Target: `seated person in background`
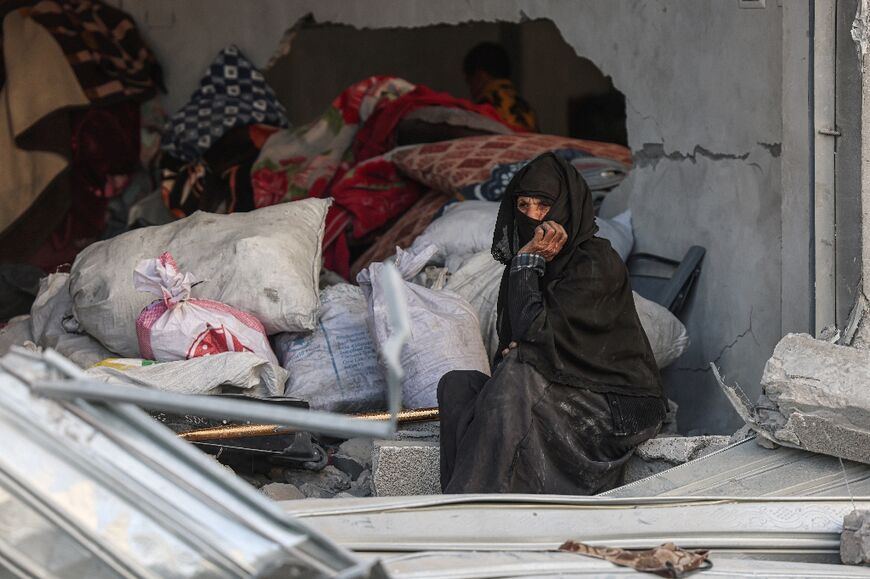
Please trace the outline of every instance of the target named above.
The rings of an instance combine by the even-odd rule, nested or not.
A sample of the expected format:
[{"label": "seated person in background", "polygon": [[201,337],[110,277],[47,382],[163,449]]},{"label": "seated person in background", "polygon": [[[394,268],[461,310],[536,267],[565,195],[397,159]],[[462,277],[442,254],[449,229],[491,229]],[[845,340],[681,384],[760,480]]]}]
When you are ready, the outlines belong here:
[{"label": "seated person in background", "polygon": [[666,410],[658,369],[636,311],[626,267],[608,241],[597,237],[590,190],[572,165],[548,152],[521,169],[512,180],[500,205],[492,249],[494,258],[505,265],[497,304],[500,352],[491,378],[478,371],[459,370],[447,373],[440,381],[438,394],[441,422],[441,482],[444,493],[531,493],[593,495],[619,485],[624,466],[637,446],[658,434]]},{"label": "seated person in background", "polygon": [[463,63],[463,71],[473,99],[477,104],[491,104],[506,122],[533,131],[538,132],[536,115],[529,105],[519,94],[510,78],[510,60],[504,48],[494,43],[486,42],[477,45],[466,54]]}]

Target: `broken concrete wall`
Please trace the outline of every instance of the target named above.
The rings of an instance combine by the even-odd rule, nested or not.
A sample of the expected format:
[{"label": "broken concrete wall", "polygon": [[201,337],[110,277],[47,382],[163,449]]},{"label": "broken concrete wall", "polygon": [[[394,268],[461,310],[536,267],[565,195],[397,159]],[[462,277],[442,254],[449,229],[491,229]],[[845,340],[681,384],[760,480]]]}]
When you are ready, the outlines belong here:
[{"label": "broken concrete wall", "polygon": [[481,23],[474,26],[434,26],[418,29],[361,30],[350,26],[327,25],[307,28],[299,31],[287,56],[278,60],[265,76],[286,108],[290,121],[295,125],[306,123],[321,115],[326,105],[349,85],[370,76],[387,74],[396,76],[462,97],[469,97],[469,92],[462,72],[462,61],[466,51],[480,41],[502,42],[502,23]]},{"label": "broken concrete wall", "polygon": [[764,10],[743,10],[734,2],[693,2],[689,0],[631,0],[597,1],[489,0],[471,4],[460,2],[307,0],[294,2],[262,0],[254,4],[219,0],[188,0],[182,4],[162,0],[125,0],[122,6],[134,16],[166,69],[170,110],[180,106],[194,88],[201,72],[218,50],[233,41],[261,67],[269,60],[285,29],[310,12],[317,21],[378,28],[550,18],[577,53],[595,63],[626,96],[629,145],[639,156],[639,166],[617,195],[633,206],[638,250],[680,258],[690,245],[704,245],[708,251],[697,293],[686,314],[693,346],[667,375],[669,394],[681,405],[680,425],[686,431],[731,432],[741,424],[720,395],[705,363],[715,359],[727,377],[756,395],[764,363],[781,334],[780,158],[783,8],[770,1]]},{"label": "broken concrete wall", "polygon": [[[462,97],[471,96],[462,71],[462,62],[467,51],[482,41],[501,43],[511,55],[512,78],[536,112],[542,132],[568,135],[569,125],[568,99],[605,93],[611,88],[609,82],[591,61],[577,56],[572,47],[567,44],[552,20],[537,20],[519,24],[504,22],[476,22],[459,25],[428,26],[419,28],[360,29],[345,25],[326,24],[303,27],[293,40],[292,49],[286,57],[278,59],[266,74],[267,80],[287,109],[290,122],[296,125],[307,122],[322,114],[325,105],[349,85],[372,75],[393,75]],[[541,67],[540,62],[558,63],[556,67]]]},{"label": "broken concrete wall", "polygon": [[866,388],[870,377],[870,366],[866,350],[815,339],[807,334],[788,334],[779,342],[765,368],[762,380],[762,394],[754,406],[739,388],[720,381],[720,386],[744,419],[762,438],[774,443],[870,464],[870,391]]}]

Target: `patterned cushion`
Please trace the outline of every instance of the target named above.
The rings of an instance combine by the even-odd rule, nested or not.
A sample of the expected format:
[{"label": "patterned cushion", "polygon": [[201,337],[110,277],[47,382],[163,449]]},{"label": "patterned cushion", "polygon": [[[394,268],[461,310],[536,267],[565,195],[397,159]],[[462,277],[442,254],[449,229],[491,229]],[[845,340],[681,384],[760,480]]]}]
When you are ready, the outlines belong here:
[{"label": "patterned cushion", "polygon": [[592,156],[608,158],[631,165],[631,151],[620,145],[581,140],[551,135],[529,134],[512,134],[508,135],[491,135],[470,137],[443,142],[411,146],[395,151],[393,161],[400,170],[411,178],[433,189],[459,195],[462,188],[489,180],[493,168],[499,165],[529,160],[545,152],[568,149],[577,150]]}]

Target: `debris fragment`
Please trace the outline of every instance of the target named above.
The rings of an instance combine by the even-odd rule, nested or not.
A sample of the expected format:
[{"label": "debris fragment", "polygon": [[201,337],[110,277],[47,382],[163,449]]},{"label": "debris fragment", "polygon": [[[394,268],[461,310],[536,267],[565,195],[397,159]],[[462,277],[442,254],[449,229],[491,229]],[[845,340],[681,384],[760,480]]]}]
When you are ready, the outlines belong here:
[{"label": "debris fragment", "polygon": [[708,550],[689,551],[681,549],[672,543],[665,543],[658,547],[643,551],[633,551],[617,548],[597,547],[569,540],[560,546],[559,550],[607,560],[617,565],[634,568],[638,571],[652,573],[665,577],[675,578],[684,576],[693,571],[712,568],[712,563],[708,558]]},{"label": "debris fragment", "polygon": [[841,536],[840,552],[841,560],[844,564],[857,565],[870,565],[870,510],[855,510],[844,517],[843,532]]}]

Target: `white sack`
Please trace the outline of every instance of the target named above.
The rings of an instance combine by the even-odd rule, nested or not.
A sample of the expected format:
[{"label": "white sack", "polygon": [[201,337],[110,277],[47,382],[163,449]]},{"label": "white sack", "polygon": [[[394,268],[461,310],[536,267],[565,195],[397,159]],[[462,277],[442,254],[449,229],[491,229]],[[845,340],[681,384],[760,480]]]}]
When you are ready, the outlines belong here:
[{"label": "white sack", "polygon": [[18,316],[10,320],[8,324],[0,330],[0,357],[9,352],[12,346],[18,346],[25,347],[29,341],[33,348],[33,337],[31,327],[30,315]]},{"label": "white sack", "polygon": [[[489,374],[489,362],[482,342],[477,315],[466,300],[450,290],[432,290],[406,281],[405,286],[410,324],[410,336],[402,351],[401,362],[405,375],[403,382],[403,405],[407,408],[437,407],[437,385],[443,375],[452,370],[476,370]],[[356,277],[369,302],[369,328],[379,349],[391,334],[385,294],[382,284],[383,263],[372,263]],[[419,273],[438,249],[435,245],[427,245],[417,254],[397,249],[396,267],[403,279],[409,280]]]},{"label": "white sack", "polygon": [[144,259],[134,270],[134,288],[161,298],[144,308],[136,322],[139,351],[143,358],[166,362],[182,360],[228,352],[249,351],[274,364],[278,364],[261,322],[248,313],[240,311],[216,301],[191,299],[190,294],[196,279],[191,272],[181,273],[170,253],[166,252],[156,259]]},{"label": "white sack", "polygon": [[477,312],[480,330],[489,360],[493,359],[497,353],[499,342],[497,330],[497,305],[500,281],[504,271],[505,266],[494,259],[489,251],[484,251],[474,255],[463,264],[450,278],[445,287],[449,290],[453,291],[462,296]]},{"label": "white sack", "polygon": [[[494,260],[487,250],[478,254],[467,260],[459,270],[450,277],[445,289],[454,291],[463,297],[476,309],[480,324],[480,332],[491,360],[495,356],[498,346],[497,321],[497,308],[499,285],[505,266]],[[659,368],[664,368],[685,352],[689,345],[689,339],[684,325],[666,308],[633,292],[633,297],[641,324],[648,338]]]},{"label": "white sack", "polygon": [[85,368],[115,355],[100,344],[97,340],[83,332],[73,315],[73,303],[69,289],[70,274],[61,273],[50,275],[40,280],[39,293],[31,308],[31,329],[34,342],[44,348],[53,348],[79,366]]},{"label": "white sack", "polygon": [[[422,248],[429,244],[436,244],[439,249],[432,259],[434,263],[446,264],[451,272],[458,270],[460,263],[472,255],[491,248],[498,210],[500,203],[488,201],[465,201],[446,205],[442,216],[434,220],[414,242],[408,251],[418,254]],[[627,210],[611,219],[595,217],[599,230],[597,236],[609,240],[624,262],[631,253],[634,242],[631,220],[631,211]]]},{"label": "white sack", "polygon": [[358,286],[342,283],[325,288],[321,293],[320,321],[314,332],[307,334],[280,334],[274,339],[276,352],[289,376],[284,395],[305,399],[313,409],[347,413],[385,410],[387,388],[385,374],[378,361],[377,352],[367,326],[368,304],[363,292]]},{"label": "white sack", "polygon": [[632,226],[632,215],[630,209],[610,219],[596,217],[596,223],[599,228],[596,236],[610,241],[612,247],[619,255],[623,262],[626,262],[632,250],[634,243],[634,238]]},{"label": "white sack", "polygon": [[441,216],[433,221],[416,239],[408,251],[415,254],[420,252],[428,244],[435,244],[439,250],[433,255],[432,262],[444,264],[450,256],[467,256],[491,248],[497,215],[500,202],[470,200],[450,204],[445,207]]},{"label": "white sack", "polygon": [[686,351],[690,343],[686,328],[678,318],[666,308],[633,292],[635,306],[642,326],[650,343],[658,368],[665,368]]},{"label": "white sack", "polygon": [[305,331],[314,329],[319,302],[317,291],[321,261],[321,247],[325,216],[331,200],[307,199],[290,203],[284,203],[250,212],[225,215],[198,212],[187,218],[165,225],[134,230],[109,240],[91,245],[78,256],[73,266],[70,281],[76,316],[83,328],[110,349],[126,357],[138,357],[135,322],[142,309],[153,300],[150,296],[134,289],[132,282],[133,270],[140,261],[168,251],[174,255],[182,271],[208,272],[209,280],[193,288],[192,297],[217,301],[251,314],[261,321],[269,334],[287,331]]},{"label": "white sack", "polygon": [[[229,352],[199,358],[134,367],[127,369],[105,365],[90,368],[85,372],[90,376],[106,383],[129,384],[184,394],[242,393],[258,397],[282,395],[287,375],[285,370],[276,364],[269,363],[251,352]],[[114,366],[122,365],[115,362]]]}]

